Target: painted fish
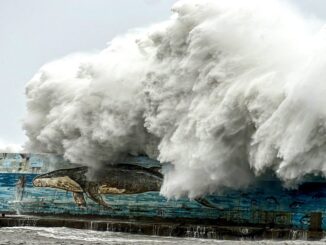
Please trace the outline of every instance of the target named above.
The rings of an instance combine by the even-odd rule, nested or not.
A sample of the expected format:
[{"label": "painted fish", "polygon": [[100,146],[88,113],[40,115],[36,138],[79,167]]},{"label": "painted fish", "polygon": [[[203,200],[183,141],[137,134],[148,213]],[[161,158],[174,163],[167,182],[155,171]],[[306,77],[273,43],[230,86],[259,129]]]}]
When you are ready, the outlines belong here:
[{"label": "painted fish", "polygon": [[298,208],[302,206],[304,204],[306,204],[302,201],[295,201],[293,202],[288,206],[292,209],[297,208]]},{"label": "painted fish", "polygon": [[[105,202],[102,197],[103,194],[119,195],[126,194],[136,194],[160,190],[163,180],[163,175],[160,173],[158,168],[146,168],[141,166],[130,164],[118,164],[114,165],[110,165],[101,170],[101,175],[96,176],[96,180],[88,180],[86,175],[88,172],[88,167],[81,167],[57,170],[44,174],[38,176],[33,179],[33,186],[38,187],[47,187],[60,189],[72,192],[75,203],[80,207],[86,207],[86,202],[84,197],[84,193],[92,200],[100,205],[110,208],[110,205]],[[202,205],[211,208],[217,208],[204,198],[198,198],[194,200],[198,202]]]}]

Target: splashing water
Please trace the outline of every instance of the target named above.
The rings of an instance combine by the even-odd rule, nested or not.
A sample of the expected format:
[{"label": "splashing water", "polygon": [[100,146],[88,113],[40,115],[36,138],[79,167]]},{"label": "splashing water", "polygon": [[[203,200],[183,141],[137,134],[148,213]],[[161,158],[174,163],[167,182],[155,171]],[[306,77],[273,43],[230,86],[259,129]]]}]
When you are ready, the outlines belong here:
[{"label": "splashing water", "polygon": [[92,54],[75,54],[45,65],[40,70],[27,85],[27,114],[24,121],[24,128],[29,139],[25,147],[31,151],[53,152],[62,154],[72,162],[80,162],[98,168],[103,164],[112,163],[125,154],[146,154],[163,162],[170,162],[173,166],[166,172],[161,193],[167,197],[197,196],[218,191],[226,187],[239,188],[247,186],[258,175],[272,169],[287,186],[298,184],[306,174],[319,174],[324,176],[326,172],[326,110],[324,106],[326,101],[326,36],[321,21],[304,18],[294,9],[284,1],[234,0],[187,0],[176,3],[172,9],[174,14],[168,21],[115,38],[104,51]]},{"label": "splashing water", "polygon": [[279,245],[283,244],[294,245],[305,245],[310,244],[314,245],[325,244],[324,240],[315,242],[303,241],[270,241],[266,240],[258,241],[250,241],[246,240],[242,241],[233,241],[217,240],[193,238],[157,237],[159,236],[147,236],[114,232],[105,232],[85,230],[80,230],[62,227],[62,228],[29,227],[25,226],[13,227],[0,228],[0,234],[2,238],[1,244],[67,244],[71,245],[88,244],[119,244],[117,245],[130,244],[140,245],[147,244],[177,244],[181,245],[204,244],[219,244],[228,245],[239,244],[262,245],[273,245],[271,244]]}]

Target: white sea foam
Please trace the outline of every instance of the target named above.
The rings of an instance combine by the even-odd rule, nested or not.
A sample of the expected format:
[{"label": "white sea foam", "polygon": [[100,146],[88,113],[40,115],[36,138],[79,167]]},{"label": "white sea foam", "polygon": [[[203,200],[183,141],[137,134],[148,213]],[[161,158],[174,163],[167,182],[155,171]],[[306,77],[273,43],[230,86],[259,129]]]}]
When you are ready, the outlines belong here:
[{"label": "white sea foam", "polygon": [[167,197],[196,196],[221,190],[225,187],[240,188],[249,184],[258,175],[267,170],[273,170],[286,185],[295,185],[307,174],[320,174],[324,176],[326,172],[326,57],[326,36],[321,21],[306,19],[284,1],[260,0],[187,0],[176,3],[172,9],[174,14],[168,21],[115,38],[103,52],[91,54],[75,54],[45,65],[29,82],[26,89],[28,111],[23,124],[29,139],[26,148],[32,151],[53,152],[60,153],[73,162],[79,162],[96,167],[113,162],[123,154],[147,154],[164,162],[170,162],[173,166],[165,175],[161,193]]},{"label": "white sea foam", "polygon": [[3,239],[3,244],[71,244],[69,245],[78,244],[120,244],[118,245],[127,244],[176,244],[183,245],[202,244],[209,245],[218,244],[231,245],[235,244],[264,245],[307,245],[309,244],[314,245],[325,244],[325,241],[308,241],[300,240],[278,241],[267,240],[255,241],[246,240],[234,241],[209,239],[189,238],[166,237],[150,236],[139,235],[115,232],[107,232],[99,231],[81,230],[62,227],[63,228],[27,227],[24,226],[20,227],[16,227],[0,228],[0,234]]}]

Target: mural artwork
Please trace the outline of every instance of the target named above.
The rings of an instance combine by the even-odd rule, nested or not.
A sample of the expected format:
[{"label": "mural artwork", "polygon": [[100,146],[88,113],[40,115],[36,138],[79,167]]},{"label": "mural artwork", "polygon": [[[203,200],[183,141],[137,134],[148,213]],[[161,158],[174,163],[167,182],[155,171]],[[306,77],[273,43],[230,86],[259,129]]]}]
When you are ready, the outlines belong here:
[{"label": "mural artwork", "polygon": [[64,215],[89,215],[111,217],[170,219],[182,219],[211,220],[218,224],[229,224],[277,227],[286,228],[309,229],[312,219],[317,217],[320,221],[320,229],[326,230],[326,182],[322,179],[312,178],[293,190],[285,189],[277,179],[272,177],[263,177],[247,189],[242,191],[232,190],[227,190],[223,193],[217,194],[194,200],[183,198],[176,200],[167,200],[159,194],[163,178],[158,161],[143,157],[131,157],[121,164],[108,166],[99,173],[90,174],[87,167],[73,165],[64,160],[61,156],[48,154],[0,154],[0,213],[6,213]]}]

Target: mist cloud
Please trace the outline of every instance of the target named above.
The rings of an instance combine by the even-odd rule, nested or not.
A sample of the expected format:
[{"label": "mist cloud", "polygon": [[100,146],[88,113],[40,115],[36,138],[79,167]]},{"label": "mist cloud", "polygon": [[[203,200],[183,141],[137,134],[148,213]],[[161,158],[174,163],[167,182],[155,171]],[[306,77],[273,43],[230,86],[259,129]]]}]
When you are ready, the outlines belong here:
[{"label": "mist cloud", "polygon": [[43,66],[28,84],[26,90],[28,111],[23,125],[29,140],[25,147],[31,151],[60,153],[73,162],[78,162],[98,168],[104,164],[111,164],[125,154],[146,154],[163,162],[170,162],[173,167],[166,173],[161,193],[167,197],[197,196],[218,191],[226,187],[242,188],[250,184],[256,175],[272,170],[287,185],[298,183],[308,173],[325,175],[326,125],[326,112],[324,108],[326,95],[326,46],[324,29],[316,31],[317,22],[307,20],[281,1],[239,1],[187,0],[176,3],[172,9],[174,13],[170,20],[137,32],[131,32],[115,39],[100,53],[71,55]]}]

